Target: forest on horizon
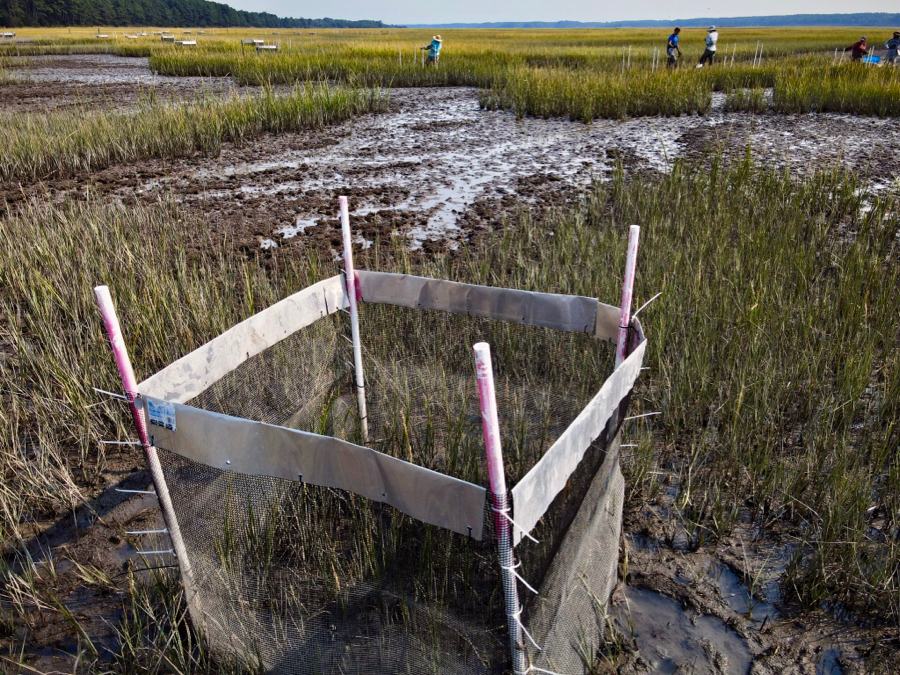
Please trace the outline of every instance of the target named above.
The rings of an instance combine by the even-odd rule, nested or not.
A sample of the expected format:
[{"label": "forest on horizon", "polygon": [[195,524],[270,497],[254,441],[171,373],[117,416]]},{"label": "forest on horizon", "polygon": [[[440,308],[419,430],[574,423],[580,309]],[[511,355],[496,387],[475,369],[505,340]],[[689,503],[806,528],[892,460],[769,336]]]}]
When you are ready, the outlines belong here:
[{"label": "forest on horizon", "polygon": [[235,9],[225,4],[203,0],[0,0],[0,26],[12,27],[31,26],[156,26],[235,27],[298,28],[371,28],[385,27],[381,21],[371,20],[352,21],[328,18],[315,19],[301,18],[283,18],[267,12],[251,12]]}]

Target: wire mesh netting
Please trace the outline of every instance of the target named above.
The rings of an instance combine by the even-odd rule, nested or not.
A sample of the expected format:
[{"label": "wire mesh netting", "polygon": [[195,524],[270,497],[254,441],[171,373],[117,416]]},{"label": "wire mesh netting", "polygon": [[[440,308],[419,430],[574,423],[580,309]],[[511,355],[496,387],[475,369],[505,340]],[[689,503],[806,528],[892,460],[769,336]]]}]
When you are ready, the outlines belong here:
[{"label": "wire mesh netting", "polygon": [[[160,448],[160,458],[191,563],[198,618],[211,646],[274,673],[503,673],[509,671],[508,633],[494,535],[499,524],[487,504],[482,541],[417,521],[390,506],[341,490],[211,468]],[[471,348],[476,341],[491,343],[507,478],[513,485],[536,464],[601,387],[612,367],[612,348],[591,336],[442,312],[363,303],[360,318],[368,410],[369,448],[478,485],[487,485],[481,419]],[[527,647],[532,663],[564,673],[586,673],[601,638],[603,610],[615,573],[621,517],[622,488],[617,456],[607,451],[617,431],[612,427],[596,441],[534,532],[540,544],[522,542],[517,548],[522,574],[541,594],[526,601],[523,617],[541,650]],[[362,443],[353,385],[349,318],[340,311],[294,333],[236,368],[186,404],[197,408]]]},{"label": "wire mesh netting", "polygon": [[486,486],[487,479],[480,409],[475,379],[472,345],[482,341],[491,344],[495,386],[508,484],[513,484],[527,473],[571,423],[601,386],[611,367],[611,349],[591,336],[437,311],[384,305],[362,305],[360,309],[370,442],[377,449],[455,477]]},{"label": "wire mesh netting", "polygon": [[344,491],[222,471],[161,451],[161,457],[193,570],[194,588],[206,638],[215,649],[272,673],[444,673],[477,674],[502,672],[507,660],[502,602],[498,593],[495,555],[488,538],[481,542],[416,521],[389,507]]}]

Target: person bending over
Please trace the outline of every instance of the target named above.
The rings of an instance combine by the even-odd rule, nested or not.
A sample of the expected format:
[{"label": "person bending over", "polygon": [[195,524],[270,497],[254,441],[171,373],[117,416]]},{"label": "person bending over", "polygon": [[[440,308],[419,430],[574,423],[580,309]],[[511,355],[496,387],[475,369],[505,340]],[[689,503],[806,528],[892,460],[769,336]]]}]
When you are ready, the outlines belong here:
[{"label": "person bending over", "polygon": [[673,32],[669,37],[667,43],[667,67],[678,67],[678,61],[682,54],[679,45],[679,35],[681,31],[680,27],[676,27]]},{"label": "person bending over", "polygon": [[867,37],[863,35],[860,40],[845,48],[844,51],[851,51],[851,61],[860,61],[862,57],[868,54]]}]

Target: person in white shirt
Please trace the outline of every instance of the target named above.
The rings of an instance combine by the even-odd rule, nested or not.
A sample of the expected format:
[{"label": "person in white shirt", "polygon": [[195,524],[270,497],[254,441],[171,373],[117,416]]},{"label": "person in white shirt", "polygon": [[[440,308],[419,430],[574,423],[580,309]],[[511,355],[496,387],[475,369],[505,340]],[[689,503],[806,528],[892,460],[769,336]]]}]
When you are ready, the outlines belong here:
[{"label": "person in white shirt", "polygon": [[708,29],[708,34],[705,40],[705,50],[699,61],[698,67],[701,67],[708,62],[710,66],[714,63],[717,47],[718,34],[715,26],[710,26]]}]

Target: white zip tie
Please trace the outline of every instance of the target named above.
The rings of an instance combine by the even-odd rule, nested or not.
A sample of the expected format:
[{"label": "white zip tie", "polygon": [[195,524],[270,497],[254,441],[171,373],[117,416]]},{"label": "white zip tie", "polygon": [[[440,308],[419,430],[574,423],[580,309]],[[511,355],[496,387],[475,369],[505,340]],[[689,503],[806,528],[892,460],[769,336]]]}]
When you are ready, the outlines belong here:
[{"label": "white zip tie", "polygon": [[653,416],[660,415],[663,413],[661,412],[650,412],[652,413],[647,413],[635,416],[627,417],[622,422]]},{"label": "white zip tie", "polygon": [[509,571],[521,582],[530,590],[536,595],[539,595],[539,592],[535,589],[520,575],[515,570],[522,564],[519,562],[514,565],[509,567],[505,567],[501,565],[501,569]]},{"label": "white zip tie", "polygon": [[620,444],[620,446],[618,447],[624,448],[628,448],[639,447],[639,445],[637,444]]},{"label": "white zip tie", "polygon": [[138,554],[147,556],[150,555],[175,555],[174,549],[168,549],[166,550],[140,551],[137,551]]},{"label": "white zip tie", "polygon": [[137,531],[126,531],[125,534],[130,535],[140,535],[157,534],[168,533],[168,529],[162,529],[153,530]]},{"label": "white zip tie", "polygon": [[92,386],[93,391],[128,402],[127,397],[121,394],[116,393],[104,390]]},{"label": "white zip tie", "polygon": [[534,543],[539,544],[540,542],[535,538],[524,528],[519,525],[509,516],[508,512],[508,508],[504,510],[497,509],[491,505],[491,510],[501,515],[505,518],[515,527],[526,537],[532,540]]},{"label": "white zip tie", "polygon": [[660,292],[655,295],[649,300],[645,303],[632,315],[632,319],[637,317],[638,314],[645,308],[653,302],[664,293]]},{"label": "white zip tie", "polygon": [[115,488],[115,491],[120,493],[141,494],[145,494],[156,495],[156,491],[140,490],[135,490],[123,489]]},{"label": "white zip tie", "polygon": [[520,606],[518,611],[512,615],[516,622],[523,632],[538,651],[542,651],[542,649],[536,642],[529,632],[525,627],[520,618],[523,608]]},{"label": "white zip tie", "polygon": [[138,441],[121,441],[105,440],[101,440],[100,443],[106,445],[120,445],[139,446],[142,444]]}]

